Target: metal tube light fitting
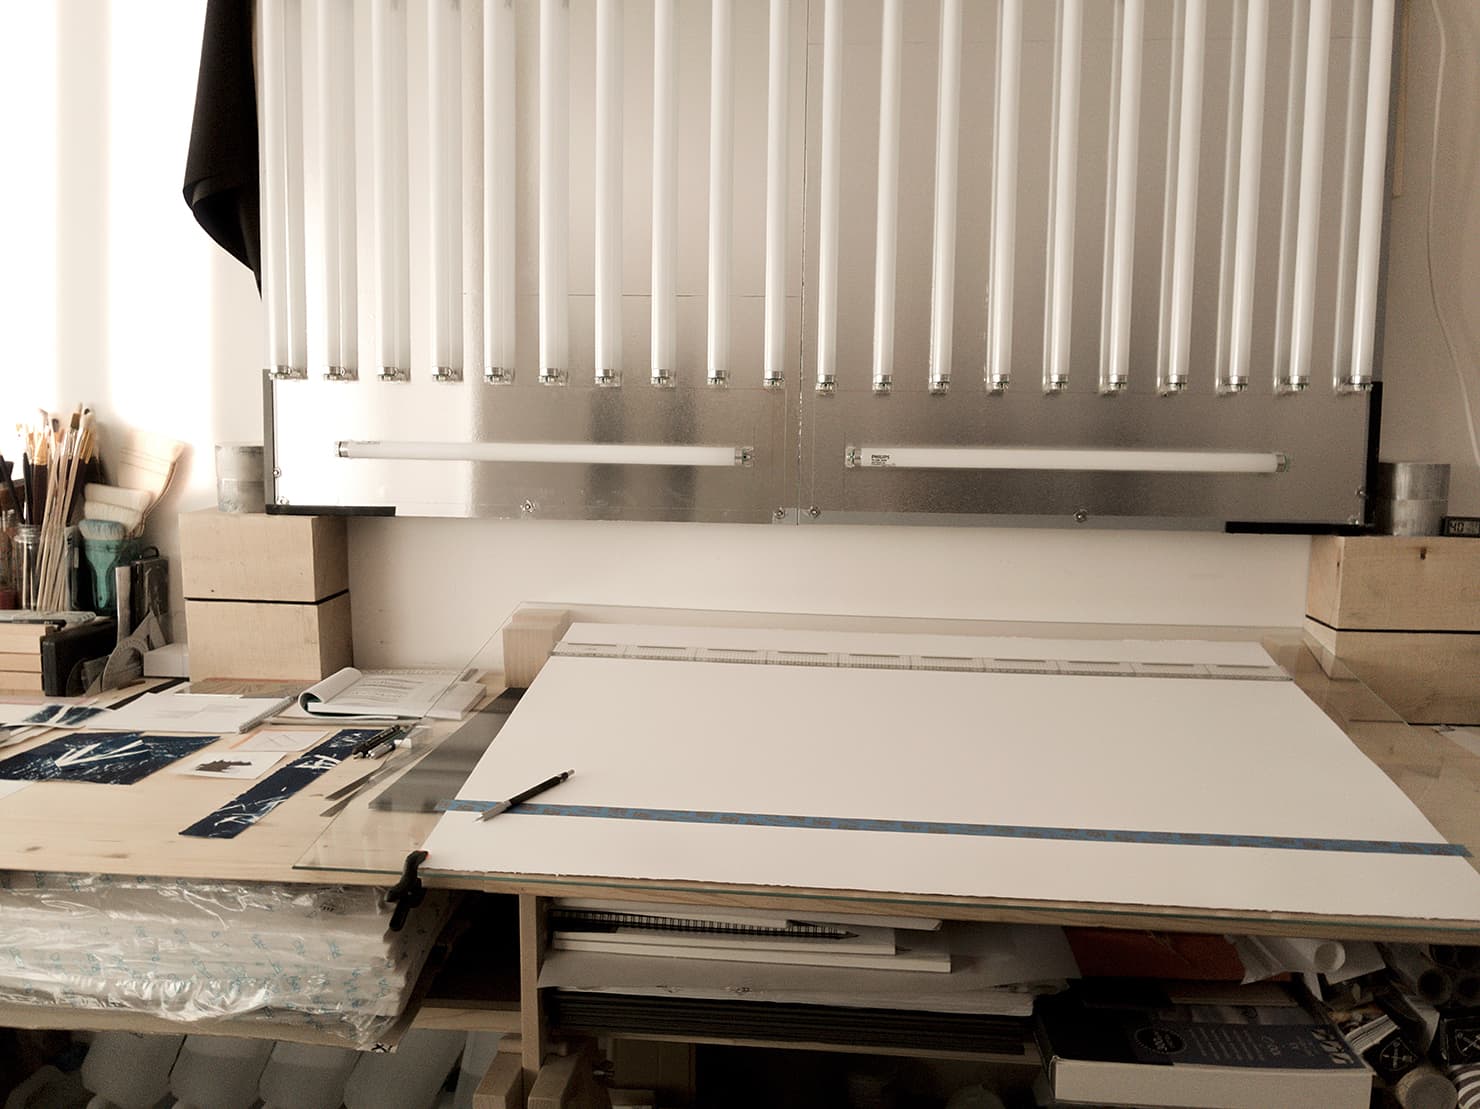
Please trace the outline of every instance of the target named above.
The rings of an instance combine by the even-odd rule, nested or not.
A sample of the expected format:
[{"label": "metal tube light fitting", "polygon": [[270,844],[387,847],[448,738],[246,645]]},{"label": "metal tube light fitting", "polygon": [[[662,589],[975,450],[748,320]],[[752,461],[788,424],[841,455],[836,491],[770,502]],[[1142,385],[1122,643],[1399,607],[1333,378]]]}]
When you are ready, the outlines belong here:
[{"label": "metal tube light fitting", "polygon": [[1032,470],[1037,471],[1250,474],[1280,473],[1289,469],[1289,457],[1282,452],[1196,451],[1112,448],[1098,449],[1018,447],[942,447],[851,445],[845,448],[845,466],[852,468],[940,469],[961,470]]},{"label": "metal tube light fitting", "polygon": [[408,461],[456,461],[557,464],[674,466],[715,468],[751,466],[754,450],[751,446],[646,444],[515,442],[466,442],[343,440],[336,443],[336,452],[339,458]]}]

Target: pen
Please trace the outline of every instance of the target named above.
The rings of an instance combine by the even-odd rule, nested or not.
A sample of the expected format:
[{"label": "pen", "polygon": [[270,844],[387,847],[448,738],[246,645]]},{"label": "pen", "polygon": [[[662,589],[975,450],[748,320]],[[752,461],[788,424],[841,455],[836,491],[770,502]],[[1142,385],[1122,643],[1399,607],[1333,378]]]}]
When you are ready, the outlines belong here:
[{"label": "pen", "polygon": [[387,738],[377,745],[367,750],[364,754],[369,759],[378,759],[395,750],[401,737],[396,735]]},{"label": "pen", "polygon": [[355,756],[366,757],[371,750],[383,744],[388,740],[396,740],[405,735],[407,730],[404,725],[390,725],[357,742],[351,749],[351,755]]},{"label": "pen", "polygon": [[508,799],[497,803],[479,815],[479,821],[486,821],[531,798],[546,791],[563,782],[573,775],[575,770],[571,769],[547,779]]}]

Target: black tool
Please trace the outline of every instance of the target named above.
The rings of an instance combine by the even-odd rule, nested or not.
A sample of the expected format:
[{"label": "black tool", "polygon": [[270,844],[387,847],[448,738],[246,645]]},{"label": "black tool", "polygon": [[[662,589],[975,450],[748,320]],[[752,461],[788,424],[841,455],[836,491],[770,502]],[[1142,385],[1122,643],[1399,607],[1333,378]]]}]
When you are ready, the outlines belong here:
[{"label": "black tool", "polygon": [[386,893],[386,900],[395,906],[388,928],[392,932],[401,930],[411,909],[421,904],[424,899],[426,890],[417,873],[419,865],[428,858],[428,853],[423,850],[410,852],[406,858],[401,879]]},{"label": "black tool", "polygon": [[376,732],[355,744],[351,752],[353,756],[368,757],[373,749],[389,742],[393,743],[406,735],[409,730],[405,725],[391,725]]},{"label": "black tool", "polygon": [[529,799],[548,790],[565,781],[574,774],[573,768],[547,779],[508,799],[495,804],[481,814],[478,818],[480,822],[488,820]]}]

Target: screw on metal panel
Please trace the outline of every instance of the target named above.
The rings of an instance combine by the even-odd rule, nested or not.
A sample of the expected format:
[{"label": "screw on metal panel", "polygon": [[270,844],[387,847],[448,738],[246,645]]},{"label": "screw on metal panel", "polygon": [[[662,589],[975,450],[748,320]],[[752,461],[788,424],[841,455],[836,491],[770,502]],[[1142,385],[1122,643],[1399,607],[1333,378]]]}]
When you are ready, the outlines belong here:
[{"label": "screw on metal panel", "polygon": [[1085,509],[1081,508],[1074,513],[1074,520],[1078,523],[1085,523],[1089,518],[1089,512]]},{"label": "screw on metal panel", "polygon": [[822,514],[821,509],[817,506],[813,505],[808,508],[807,512],[809,516],[814,519],[818,518]]},{"label": "screw on metal panel", "polygon": [[1367,494],[1366,493],[1365,487],[1358,487],[1355,491],[1355,495],[1360,498],[1365,498]]},{"label": "screw on metal panel", "polygon": [[1354,515],[1348,517],[1348,524],[1354,526],[1361,526],[1363,522],[1361,517]]},{"label": "screw on metal panel", "polygon": [[282,472],[280,468],[274,468],[271,475],[275,478],[279,478],[282,476]]},{"label": "screw on metal panel", "polygon": [[531,514],[535,512],[536,506],[532,500],[526,499],[521,502],[520,507],[522,513]]},{"label": "screw on metal panel", "polygon": [[777,507],[773,512],[773,518],[778,521],[785,519],[786,513],[786,509],[782,507]]},{"label": "screw on metal panel", "polygon": [[279,505],[287,505],[291,502],[284,496],[279,496],[276,501]]}]

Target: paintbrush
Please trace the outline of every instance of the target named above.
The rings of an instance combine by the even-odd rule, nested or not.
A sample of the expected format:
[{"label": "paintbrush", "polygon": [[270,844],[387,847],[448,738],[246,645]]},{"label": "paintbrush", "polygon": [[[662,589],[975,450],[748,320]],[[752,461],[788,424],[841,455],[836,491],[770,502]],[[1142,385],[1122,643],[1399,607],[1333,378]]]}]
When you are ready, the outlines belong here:
[{"label": "paintbrush", "polygon": [[8,493],[10,503],[20,519],[23,515],[24,509],[18,497],[12,478],[13,464],[0,457],[0,475],[3,479]]}]

